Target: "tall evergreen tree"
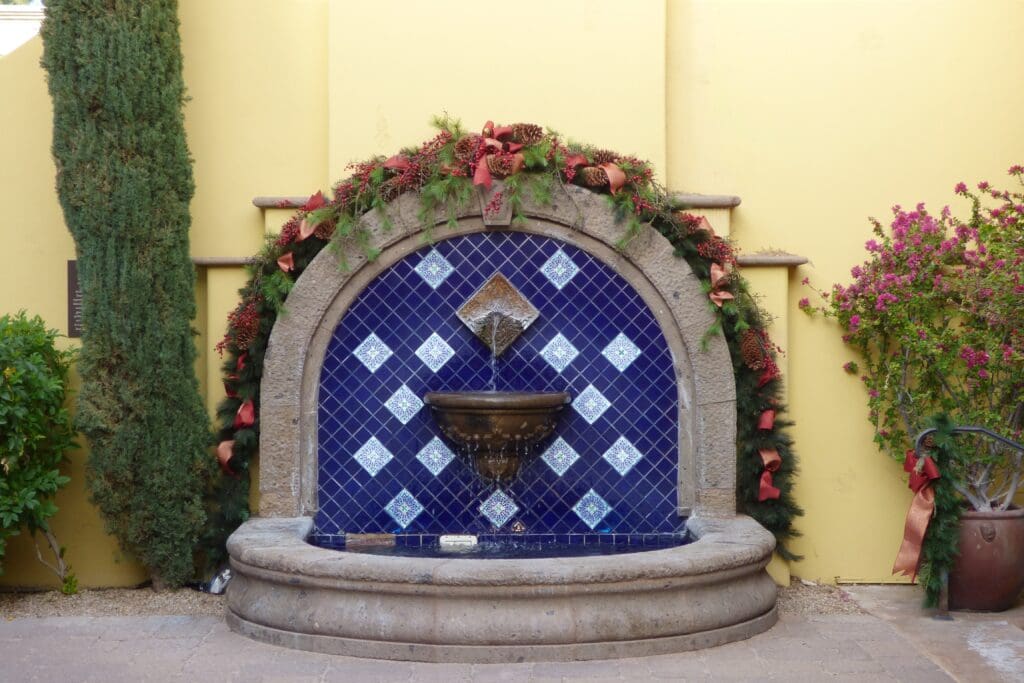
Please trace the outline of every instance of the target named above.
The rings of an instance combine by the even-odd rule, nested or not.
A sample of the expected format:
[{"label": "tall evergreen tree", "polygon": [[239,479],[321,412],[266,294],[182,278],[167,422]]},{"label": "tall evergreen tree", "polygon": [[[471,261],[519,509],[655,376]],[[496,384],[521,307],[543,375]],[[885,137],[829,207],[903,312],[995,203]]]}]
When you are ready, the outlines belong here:
[{"label": "tall evergreen tree", "polygon": [[182,116],[184,90],[176,0],[48,0],[43,28],[44,56],[54,110],[53,152],[57,168],[57,187],[67,226],[75,239],[83,304],[83,343],[79,366],[83,382],[75,425],[89,440],[92,451],[87,472],[92,496],[123,548],[134,554],[149,570],[156,588],[181,584],[193,574],[193,549],[204,522],[203,489],[210,467],[208,419],[199,396],[193,364],[196,355],[189,321],[194,315],[194,272],[188,249],[189,207],[194,187]]}]

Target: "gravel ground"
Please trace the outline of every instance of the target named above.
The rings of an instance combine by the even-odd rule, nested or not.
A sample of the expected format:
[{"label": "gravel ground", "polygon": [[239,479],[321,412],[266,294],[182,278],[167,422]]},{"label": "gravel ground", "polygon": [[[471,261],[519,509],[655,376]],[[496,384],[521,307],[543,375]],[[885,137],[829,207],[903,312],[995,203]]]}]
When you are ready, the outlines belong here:
[{"label": "gravel ground", "polygon": [[[0,618],[8,619],[31,617],[187,615],[206,616],[222,616],[224,611],[223,597],[199,592],[191,589],[182,589],[157,593],[148,588],[84,590],[73,596],[66,596],[56,591],[23,593],[0,593]],[[802,581],[794,577],[792,586],[780,588],[778,606],[782,615],[832,614],[859,614],[864,612],[842,588]]]}]

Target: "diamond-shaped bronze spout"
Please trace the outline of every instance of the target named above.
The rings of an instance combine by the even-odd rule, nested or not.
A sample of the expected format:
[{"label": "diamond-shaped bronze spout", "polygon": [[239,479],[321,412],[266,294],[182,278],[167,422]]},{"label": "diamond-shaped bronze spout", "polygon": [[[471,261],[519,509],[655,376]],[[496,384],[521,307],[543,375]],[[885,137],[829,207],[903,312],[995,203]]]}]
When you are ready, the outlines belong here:
[{"label": "diamond-shaped bronze spout", "polygon": [[496,273],[474,294],[460,308],[457,315],[482,342],[489,347],[495,357],[500,356],[528,327],[539,316],[539,312],[501,273]]}]

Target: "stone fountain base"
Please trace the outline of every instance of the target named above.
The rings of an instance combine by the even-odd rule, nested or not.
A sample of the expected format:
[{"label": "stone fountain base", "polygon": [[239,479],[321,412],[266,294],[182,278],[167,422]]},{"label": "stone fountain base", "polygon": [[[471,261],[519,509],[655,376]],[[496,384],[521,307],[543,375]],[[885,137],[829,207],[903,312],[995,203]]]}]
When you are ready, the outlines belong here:
[{"label": "stone fountain base", "polygon": [[236,531],[227,542],[234,576],[227,591],[228,624],[238,633],[276,645],[331,654],[410,661],[502,663],[528,661],[562,661],[644,656],[711,647],[752,636],[769,628],[776,622],[776,586],[764,570],[774,546],[773,536],[748,517],[691,519],[687,527],[696,541],[680,547],[630,554],[627,562],[620,556],[531,559],[455,559],[388,557],[323,549],[307,544],[311,518],[253,518]]}]

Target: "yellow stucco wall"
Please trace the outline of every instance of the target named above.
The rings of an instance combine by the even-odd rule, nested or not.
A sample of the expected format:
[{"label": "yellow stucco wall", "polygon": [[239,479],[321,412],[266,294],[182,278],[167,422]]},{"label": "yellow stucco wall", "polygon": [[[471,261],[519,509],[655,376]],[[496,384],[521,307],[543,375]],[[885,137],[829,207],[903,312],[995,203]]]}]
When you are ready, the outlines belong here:
[{"label": "yellow stucco wall", "polygon": [[[348,163],[429,138],[429,116],[447,112],[475,130],[485,122],[536,121],[571,137],[650,158],[671,190],[741,195],[743,204],[731,214],[731,233],[746,253],[773,247],[809,257],[813,264],[793,270],[752,269],[748,276],[776,317],[773,333],[786,349],[787,387],[803,469],[796,492],[807,513],[795,549],[806,557],[791,569],[804,579],[887,581],[908,498],[899,468],[872,446],[861,387],[838,369],[848,357],[832,324],[797,314],[803,276],[821,288],[846,277],[869,234],[866,215],[884,217],[891,203],[948,202],[956,180],[999,179],[1009,165],[1024,160],[1024,92],[1014,86],[1024,65],[1024,4],[1011,0],[981,3],[781,0],[648,0],[624,4],[602,0],[524,1],[500,10],[466,0],[350,2],[287,0],[268,2],[182,0],[180,9],[187,89],[186,125],[195,162],[192,250],[197,257],[237,257],[254,253],[263,239],[266,217],[250,203],[256,195],[305,195],[341,179]],[[63,331],[66,321],[64,263],[75,253],[56,202],[49,148],[50,111],[37,38],[0,61],[0,233],[11,256],[0,273],[0,313],[26,307]],[[83,453],[75,453],[70,468],[73,484],[59,496],[56,528],[84,585],[127,585],[143,580],[141,569],[120,554],[83,494]],[[196,367],[212,410],[221,390],[215,345],[245,273],[238,267],[201,268],[197,288],[201,355]],[[17,539],[9,546],[3,585],[50,585],[28,546]]]}]

